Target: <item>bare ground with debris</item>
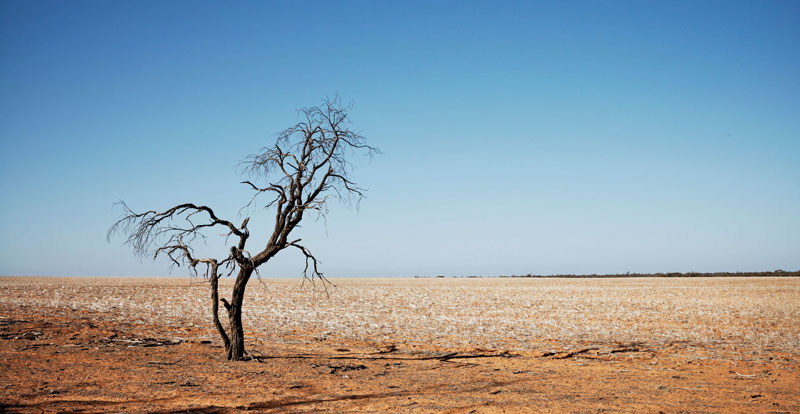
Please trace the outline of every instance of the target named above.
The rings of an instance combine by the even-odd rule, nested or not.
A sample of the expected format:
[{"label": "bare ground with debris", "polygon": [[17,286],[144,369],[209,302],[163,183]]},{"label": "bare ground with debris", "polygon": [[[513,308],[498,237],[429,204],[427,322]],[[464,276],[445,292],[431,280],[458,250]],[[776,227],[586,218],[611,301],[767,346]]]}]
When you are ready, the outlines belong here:
[{"label": "bare ground with debris", "polygon": [[299,281],[266,281],[254,284],[246,306],[251,362],[227,362],[208,320],[206,286],[196,280],[129,279],[1,278],[0,283],[0,411],[17,412],[418,412],[800,412],[800,374],[797,325],[800,279],[634,280],[601,281],[427,280],[352,280],[339,282],[328,299],[321,291],[299,290]]}]

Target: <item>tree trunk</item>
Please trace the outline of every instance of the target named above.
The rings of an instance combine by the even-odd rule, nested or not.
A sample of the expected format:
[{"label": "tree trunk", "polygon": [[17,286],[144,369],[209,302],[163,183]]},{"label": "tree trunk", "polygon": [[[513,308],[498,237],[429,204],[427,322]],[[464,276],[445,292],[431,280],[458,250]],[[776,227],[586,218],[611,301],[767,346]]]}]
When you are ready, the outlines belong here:
[{"label": "tree trunk", "polygon": [[218,310],[219,306],[218,289],[218,281],[217,264],[215,260],[212,264],[210,277],[211,287],[212,312],[213,322],[223,342],[226,352],[228,352],[230,348],[230,341],[219,319],[219,315]]},{"label": "tree trunk", "polygon": [[233,289],[230,309],[228,311],[229,315],[230,333],[230,345],[228,349],[227,359],[233,361],[240,361],[244,360],[245,349],[244,344],[244,337],[242,323],[242,307],[246,285],[253,271],[251,267],[244,267],[240,269]]},{"label": "tree trunk", "polygon": [[230,327],[231,332],[230,339],[230,345],[228,348],[227,359],[233,361],[240,361],[244,360],[244,355],[245,351],[244,346],[244,338],[241,317],[241,304],[236,305],[232,304],[232,306],[229,317]]}]

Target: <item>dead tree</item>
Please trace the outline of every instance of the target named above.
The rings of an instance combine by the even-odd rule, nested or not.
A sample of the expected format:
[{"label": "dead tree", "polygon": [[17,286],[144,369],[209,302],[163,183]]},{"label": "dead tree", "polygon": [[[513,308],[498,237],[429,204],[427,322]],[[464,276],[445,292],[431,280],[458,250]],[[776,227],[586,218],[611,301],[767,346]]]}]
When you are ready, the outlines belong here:
[{"label": "dead tree", "polygon": [[[178,205],[162,211],[153,210],[137,213],[120,201],[125,215],[108,230],[109,241],[114,234],[121,233],[127,237],[125,243],[131,245],[136,255],[157,257],[165,255],[176,265],[187,265],[197,275],[198,264],[203,266],[210,285],[213,323],[221,338],[229,360],[244,360],[245,351],[242,318],[242,308],[246,286],[255,271],[284,249],[297,248],[305,257],[304,278],[325,280],[318,267],[318,260],[300,239],[291,239],[290,235],[308,213],[314,212],[323,215],[327,213],[327,204],[331,199],[348,200],[361,200],[365,191],[349,178],[352,170],[348,159],[358,151],[371,155],[379,151],[367,144],[363,136],[349,129],[348,107],[343,107],[338,97],[321,105],[300,110],[301,121],[280,133],[275,144],[249,156],[242,164],[249,180],[241,182],[254,190],[254,194],[247,207],[260,200],[259,195],[269,195],[264,207],[275,209],[275,223],[271,234],[253,252],[247,248],[251,233],[247,228],[250,217],[245,218],[238,227],[231,221],[220,218],[210,207],[188,203]],[[202,232],[220,228],[226,233],[226,242],[231,244],[226,256],[220,259],[194,256],[193,242],[206,237]],[[218,281],[224,271],[229,275],[237,273],[230,300],[221,299],[227,312],[227,330],[220,320]]]}]

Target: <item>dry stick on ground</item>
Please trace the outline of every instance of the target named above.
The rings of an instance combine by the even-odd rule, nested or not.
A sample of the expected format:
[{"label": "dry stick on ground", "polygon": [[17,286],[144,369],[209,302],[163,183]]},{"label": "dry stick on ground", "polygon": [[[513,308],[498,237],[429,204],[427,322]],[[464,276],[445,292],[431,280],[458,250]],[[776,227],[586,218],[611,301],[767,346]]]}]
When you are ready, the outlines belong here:
[{"label": "dry stick on ground", "polygon": [[[280,133],[275,144],[252,155],[243,163],[244,170],[253,180],[264,179],[267,184],[261,186],[248,179],[242,182],[254,190],[254,194],[243,210],[254,204],[260,195],[272,195],[271,199],[265,203],[265,208],[275,208],[275,224],[265,243],[253,254],[245,248],[251,234],[248,228],[249,216],[238,226],[220,217],[208,206],[184,203],[162,211],[151,210],[143,213],[135,213],[124,202],[120,202],[125,214],[109,229],[108,238],[117,233],[127,234],[127,242],[139,256],[166,256],[176,265],[186,264],[195,275],[199,264],[205,264],[205,275],[210,281],[213,322],[224,344],[228,360],[243,360],[245,353],[242,319],[242,307],[246,285],[255,271],[281,251],[290,247],[299,250],[305,259],[304,280],[321,279],[325,288],[328,282],[319,269],[319,261],[306,246],[300,244],[301,239],[289,239],[290,235],[309,211],[325,216],[329,199],[359,202],[365,191],[350,178],[352,167],[348,159],[356,150],[371,155],[380,151],[366,144],[364,137],[348,128],[348,112],[351,107],[343,107],[339,99],[326,100],[321,106],[302,109],[300,122]],[[220,228],[228,232],[225,236],[226,244],[229,236],[234,236],[235,244],[230,246],[228,255],[223,260],[196,257],[191,244],[206,237],[203,231]],[[219,307],[218,279],[221,269],[226,269],[228,274],[237,273],[230,300],[221,299],[228,314],[228,329],[223,326],[218,317]]]},{"label": "dry stick on ground", "polygon": [[[589,347],[581,349],[574,351],[570,351],[565,353],[559,352],[546,352],[538,357],[551,357],[554,359],[564,359],[580,355],[590,351],[598,351],[601,349],[598,347]],[[642,352],[643,350],[637,347],[626,347],[624,348],[619,348],[608,351],[608,354],[620,353],[629,352]]]},{"label": "dry stick on ground", "polygon": [[595,347],[590,347],[586,348],[571,352],[569,352],[563,355],[558,355],[557,353],[553,353],[549,355],[544,355],[547,356],[553,356],[554,359],[564,359],[572,357],[589,351],[595,350],[599,350],[599,348]]}]

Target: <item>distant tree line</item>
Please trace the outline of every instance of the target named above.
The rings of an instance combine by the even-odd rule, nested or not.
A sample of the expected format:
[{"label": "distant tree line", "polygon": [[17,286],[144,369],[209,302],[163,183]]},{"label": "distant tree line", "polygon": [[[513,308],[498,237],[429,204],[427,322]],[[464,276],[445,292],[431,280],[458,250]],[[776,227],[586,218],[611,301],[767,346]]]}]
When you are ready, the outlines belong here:
[{"label": "distant tree line", "polygon": [[559,278],[613,278],[636,277],[663,277],[667,278],[686,277],[783,277],[800,276],[800,270],[796,271],[785,271],[780,269],[773,271],[739,272],[713,272],[709,273],[697,272],[692,272],[642,273],[606,274],[586,274],[582,275],[570,274],[544,275],[535,275],[531,274],[523,275],[499,276],[502,277],[509,277],[513,278],[528,277]]},{"label": "distant tree line", "polygon": [[[613,278],[656,277],[670,278],[685,277],[795,277],[800,276],[800,270],[794,271],[788,271],[780,270],[768,271],[744,272],[713,272],[709,273],[695,272],[639,273],[599,274],[564,274],[542,275],[533,274],[517,275],[502,275],[494,277],[507,278]],[[451,276],[454,278],[480,278],[484,276],[469,275],[471,276]],[[413,276],[416,278],[427,278],[431,276]],[[439,275],[435,278],[446,278],[442,275]]]}]

